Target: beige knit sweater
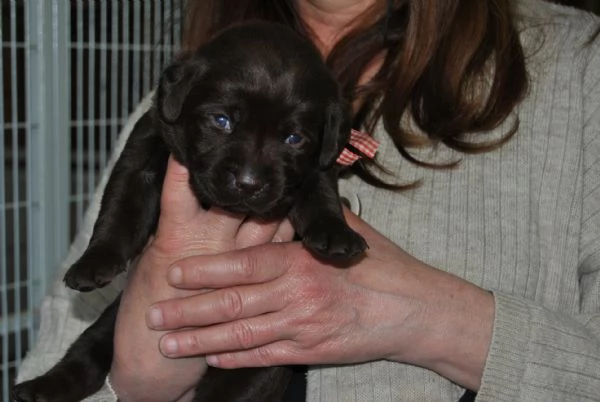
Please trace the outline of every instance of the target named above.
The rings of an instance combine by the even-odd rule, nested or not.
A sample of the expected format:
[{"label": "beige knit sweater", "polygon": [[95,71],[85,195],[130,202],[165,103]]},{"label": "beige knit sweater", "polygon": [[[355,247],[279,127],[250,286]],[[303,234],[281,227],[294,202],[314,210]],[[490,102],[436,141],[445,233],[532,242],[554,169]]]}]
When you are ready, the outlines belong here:
[{"label": "beige knit sweater", "polygon": [[[600,401],[600,39],[585,47],[585,43],[600,21],[588,14],[535,0],[520,0],[518,6],[531,81],[530,92],[517,111],[520,122],[518,135],[498,151],[464,158],[457,170],[420,170],[400,158],[381,130],[373,134],[383,142],[378,158],[405,180],[422,179],[424,184],[418,189],[398,195],[376,190],[354,178],[342,183],[342,192],[355,206],[356,213],[411,254],[436,267],[449,271],[495,293],[496,311],[492,341],[477,401]],[[308,400],[313,402],[456,401],[464,390],[433,372],[406,365],[380,361],[341,367],[312,367],[308,374]],[[42,305],[42,323],[38,341],[20,368],[21,380],[41,373],[61,357],[69,344],[114,296],[114,287],[82,296],[65,290],[59,280]],[[80,233],[63,268],[67,267],[84,249],[97,208],[97,198],[89,213],[84,230]],[[419,155],[444,161],[457,155],[442,148]],[[103,391],[89,401],[114,401],[112,397]],[[490,135],[496,136],[508,129],[509,122]],[[132,125],[127,125],[120,146]]]}]

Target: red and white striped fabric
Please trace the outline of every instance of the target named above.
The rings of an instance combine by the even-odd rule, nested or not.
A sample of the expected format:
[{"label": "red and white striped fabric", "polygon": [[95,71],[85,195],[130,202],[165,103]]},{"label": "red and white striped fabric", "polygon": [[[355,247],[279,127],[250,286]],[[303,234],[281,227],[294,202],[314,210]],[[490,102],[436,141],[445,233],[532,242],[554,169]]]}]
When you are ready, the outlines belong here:
[{"label": "red and white striped fabric", "polygon": [[[366,133],[352,129],[349,144],[361,152],[367,157],[371,159],[374,158],[376,152],[379,146],[379,142]],[[337,160],[338,165],[350,166],[363,156],[358,155],[347,148],[344,148]]]}]

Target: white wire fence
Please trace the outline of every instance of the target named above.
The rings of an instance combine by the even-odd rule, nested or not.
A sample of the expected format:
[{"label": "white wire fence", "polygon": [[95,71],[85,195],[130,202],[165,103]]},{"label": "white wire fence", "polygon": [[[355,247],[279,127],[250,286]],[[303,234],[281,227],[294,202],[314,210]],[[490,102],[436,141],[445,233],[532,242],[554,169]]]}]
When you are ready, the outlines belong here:
[{"label": "white wire fence", "polygon": [[0,254],[0,400],[8,402],[13,377],[22,357],[34,340],[38,321],[37,308],[55,275],[56,269],[67,252],[70,241],[76,232],[122,125],[140,100],[155,85],[158,75],[179,45],[183,0],[0,0],[0,78]]}]

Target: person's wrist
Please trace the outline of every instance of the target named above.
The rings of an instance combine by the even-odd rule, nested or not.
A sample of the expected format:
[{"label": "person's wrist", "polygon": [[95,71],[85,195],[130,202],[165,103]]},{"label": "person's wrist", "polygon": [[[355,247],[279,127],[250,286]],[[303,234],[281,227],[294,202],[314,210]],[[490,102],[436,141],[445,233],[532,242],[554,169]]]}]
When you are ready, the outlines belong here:
[{"label": "person's wrist", "polygon": [[[185,388],[173,377],[171,372],[165,371],[158,360],[154,370],[151,364],[144,367],[138,367],[134,369],[126,367],[127,365],[113,363],[106,382],[110,387],[114,395],[118,398],[120,402],[136,402],[140,401],[157,402],[169,402],[173,401],[182,402],[192,401],[195,393],[195,386]],[[195,377],[196,381],[203,376],[207,366],[204,367],[199,375]],[[151,384],[161,384],[159,388],[153,387],[148,387],[149,382]],[[165,358],[165,362],[169,363],[169,359]]]},{"label": "person's wrist", "polygon": [[136,386],[135,378],[131,378],[130,376],[125,376],[122,370],[114,362],[107,377],[107,383],[113,395],[117,397],[120,402],[128,402],[136,399],[136,396],[141,396],[139,390],[140,386]]},{"label": "person's wrist", "polygon": [[432,365],[433,370],[470,390],[478,390],[480,385],[491,341],[495,307],[492,295],[480,289],[474,289],[472,297],[468,297],[464,307],[459,306],[448,316],[454,318],[445,321],[445,332],[449,335],[441,343],[438,348],[439,352],[437,357]]},{"label": "person's wrist", "polygon": [[493,327],[494,307],[493,296],[484,290],[457,278],[462,283],[456,284],[454,291],[447,289],[447,302],[433,309],[430,319],[433,336],[424,338],[425,345],[423,350],[430,351],[425,360],[429,368],[443,376],[464,387],[473,390],[478,390],[480,385],[484,367],[490,345]]},{"label": "person's wrist", "polygon": [[[114,391],[122,402],[152,401],[153,402],[182,400],[180,396],[189,392],[205,372],[206,366],[203,357],[175,360],[163,356],[158,349],[159,340],[164,333],[149,329],[146,324],[147,307],[157,300],[186,295],[188,292],[172,288],[165,279],[169,265],[173,258],[158,250],[154,245],[147,248],[139,262],[133,265],[130,275],[130,279],[123,293],[115,330],[113,359],[109,378]],[[162,384],[158,389],[153,384]]]},{"label": "person's wrist", "polygon": [[409,306],[404,323],[405,335],[395,346],[395,351],[390,354],[389,360],[412,364],[429,369],[467,388],[477,390],[479,387],[492,335],[494,314],[494,304],[493,295],[485,290],[454,276],[423,264],[421,274],[417,275],[419,282],[415,284],[405,283],[405,289],[410,289],[408,303],[404,299],[404,309]]}]

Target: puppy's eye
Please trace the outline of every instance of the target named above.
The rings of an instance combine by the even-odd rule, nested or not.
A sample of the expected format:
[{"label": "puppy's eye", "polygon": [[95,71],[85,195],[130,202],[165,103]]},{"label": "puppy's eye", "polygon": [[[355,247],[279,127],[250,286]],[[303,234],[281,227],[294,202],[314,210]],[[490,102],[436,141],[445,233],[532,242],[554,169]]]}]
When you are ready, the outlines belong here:
[{"label": "puppy's eye", "polygon": [[285,138],[284,143],[290,145],[298,145],[303,142],[303,138],[304,139],[301,135],[296,133],[292,133]]},{"label": "puppy's eye", "polygon": [[228,116],[222,114],[218,114],[213,116],[214,121],[217,126],[218,127],[226,131],[231,131],[231,122]]}]

